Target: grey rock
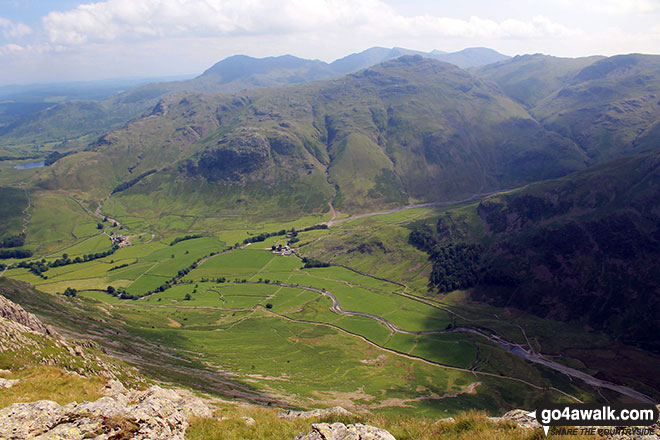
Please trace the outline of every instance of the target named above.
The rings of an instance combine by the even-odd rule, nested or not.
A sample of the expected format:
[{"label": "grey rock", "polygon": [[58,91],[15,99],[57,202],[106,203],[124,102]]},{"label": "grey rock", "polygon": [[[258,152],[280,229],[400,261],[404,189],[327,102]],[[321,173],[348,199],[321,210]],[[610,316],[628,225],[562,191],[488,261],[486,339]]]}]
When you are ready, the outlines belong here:
[{"label": "grey rock", "polygon": [[102,394],[112,397],[125,394],[128,392],[127,390],[121,382],[115,379],[108,381],[102,390]]},{"label": "grey rock", "polygon": [[328,409],[316,409],[308,411],[302,411],[288,410],[278,413],[278,417],[285,420],[290,420],[310,418],[317,418],[331,416],[351,416],[352,413],[340,406],[336,406]]},{"label": "grey rock", "polygon": [[541,426],[536,419],[528,415],[532,411],[528,411],[519,409],[515,409],[510,411],[506,413],[500,418],[495,418],[495,420],[506,420],[511,421],[517,424],[518,426],[531,429],[540,428]]},{"label": "grey rock", "polygon": [[22,307],[5,298],[4,296],[0,295],[0,317],[19,323],[37,333],[47,335],[55,335],[56,333],[52,328],[44,324],[33,314],[25,311]]},{"label": "grey rock", "polygon": [[27,403],[18,403],[0,410],[0,439],[73,439],[94,438],[99,440],[113,438],[130,438],[136,440],[183,440],[190,416],[209,417],[213,414],[212,409],[201,399],[185,391],[179,392],[154,386],[144,391],[127,390],[119,383],[110,382],[103,390],[109,395],[92,402],[73,403],[63,406],[51,401],[42,401]]},{"label": "grey rock", "polygon": [[0,388],[8,389],[13,387],[12,386],[16,383],[20,381],[21,380],[17,379],[12,380],[10,379],[6,379],[0,378]]},{"label": "grey rock", "polygon": [[336,423],[330,424],[324,423],[312,424],[313,431],[305,435],[299,434],[295,440],[397,440],[388,432],[379,428],[367,425],[359,424],[345,425],[342,423]]}]

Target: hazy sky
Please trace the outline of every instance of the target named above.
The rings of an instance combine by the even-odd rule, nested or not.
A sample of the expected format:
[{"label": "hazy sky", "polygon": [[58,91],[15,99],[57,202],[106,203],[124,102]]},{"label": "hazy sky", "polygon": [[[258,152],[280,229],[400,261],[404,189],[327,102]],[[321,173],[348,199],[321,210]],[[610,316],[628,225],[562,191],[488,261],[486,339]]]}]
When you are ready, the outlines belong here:
[{"label": "hazy sky", "polygon": [[68,0],[0,0],[0,84],[95,79],[122,77],[197,74],[224,57],[239,53],[258,57],[286,54],[329,61],[373,46],[404,47],[412,49],[454,51],[473,46],[486,46],[509,55],[539,52],[559,56],[611,55],[630,52],[660,53],[660,0],[450,0],[108,0],[95,2]]}]

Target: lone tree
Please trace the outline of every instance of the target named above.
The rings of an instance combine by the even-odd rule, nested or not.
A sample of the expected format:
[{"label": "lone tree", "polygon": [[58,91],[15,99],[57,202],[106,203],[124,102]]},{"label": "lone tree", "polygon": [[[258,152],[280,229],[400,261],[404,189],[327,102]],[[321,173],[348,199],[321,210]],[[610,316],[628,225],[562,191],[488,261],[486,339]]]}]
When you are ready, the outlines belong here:
[{"label": "lone tree", "polygon": [[109,285],[106,290],[108,294],[114,295],[112,294],[114,294],[116,290],[115,289],[113,286]]},{"label": "lone tree", "polygon": [[191,300],[191,298],[192,298],[190,293],[187,293],[184,298],[184,300]]}]

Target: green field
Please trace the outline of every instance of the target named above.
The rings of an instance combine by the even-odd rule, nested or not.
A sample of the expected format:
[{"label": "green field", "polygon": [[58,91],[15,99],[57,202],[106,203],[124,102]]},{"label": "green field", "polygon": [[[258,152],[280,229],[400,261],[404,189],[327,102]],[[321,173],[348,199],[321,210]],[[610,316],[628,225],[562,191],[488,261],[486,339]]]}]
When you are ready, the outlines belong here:
[{"label": "green field", "polygon": [[[229,250],[227,244],[255,235],[254,230],[233,230],[169,244],[183,234],[154,237],[142,219],[131,219],[130,225],[146,229],[126,231],[133,244],[97,260],[51,268],[41,278],[26,269],[9,269],[5,275],[31,284],[48,293],[63,292],[68,286],[79,290],[76,303],[89,314],[116,323],[129,338],[120,343],[146,341],[159,349],[158,360],[143,366],[153,375],[183,381],[221,395],[223,391],[195,376],[208,369],[232,373],[237,385],[256,395],[278,396],[287,405],[302,407],[337,404],[376,412],[439,415],[474,406],[495,412],[509,405],[524,406],[549,396],[564,398],[546,388],[560,382],[563,391],[587,400],[593,397],[577,384],[564,381],[505,352],[477,336],[461,333],[413,334],[409,332],[443,332],[452,325],[479,323],[496,329],[515,342],[524,343],[512,324],[493,320],[491,312],[472,308],[469,312],[425,295],[425,256],[407,244],[407,230],[399,224],[438,214],[430,209],[417,209],[344,222],[334,228],[298,233],[300,254],[351,267],[335,266],[305,269],[299,256],[279,256],[269,251],[272,244],[286,244],[286,236],[272,237],[260,242]],[[41,205],[60,201],[70,216],[67,224],[50,220],[56,232],[51,234],[51,244],[34,247],[49,262],[66,254],[73,257],[107,250],[111,246],[108,236],[96,228],[97,221],[71,198],[38,197]],[[141,298],[123,301],[102,291],[109,285]],[[521,385],[513,379],[476,375],[467,370],[475,367],[491,374],[521,378],[537,386]],[[367,314],[352,317],[332,310],[332,300],[319,291],[332,293],[344,311]],[[475,394],[465,393],[466,387],[479,381]],[[73,236],[70,241],[57,241],[57,234]],[[378,319],[384,319],[401,330],[394,331]],[[272,225],[266,232],[279,230],[282,225]],[[355,248],[351,253],[335,252],[340,249]],[[193,366],[198,372],[182,373]],[[453,397],[436,399],[449,392]],[[44,212],[36,218],[46,221]],[[166,283],[179,280],[169,288]]]}]

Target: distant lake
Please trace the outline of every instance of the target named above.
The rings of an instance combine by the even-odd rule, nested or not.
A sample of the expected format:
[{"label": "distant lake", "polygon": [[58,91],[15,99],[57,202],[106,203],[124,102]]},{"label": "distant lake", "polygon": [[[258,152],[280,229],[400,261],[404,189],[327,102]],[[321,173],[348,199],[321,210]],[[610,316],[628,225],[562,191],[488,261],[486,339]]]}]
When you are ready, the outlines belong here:
[{"label": "distant lake", "polygon": [[37,161],[35,162],[30,162],[18,165],[16,165],[12,168],[19,169],[28,169],[44,167],[46,162],[42,161]]}]

